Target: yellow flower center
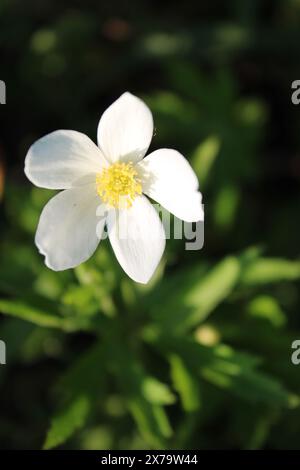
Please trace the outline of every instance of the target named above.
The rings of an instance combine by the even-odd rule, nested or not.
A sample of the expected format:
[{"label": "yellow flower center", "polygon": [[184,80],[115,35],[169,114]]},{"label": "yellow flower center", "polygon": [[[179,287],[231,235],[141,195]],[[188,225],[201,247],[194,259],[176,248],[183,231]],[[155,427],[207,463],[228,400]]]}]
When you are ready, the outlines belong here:
[{"label": "yellow flower center", "polygon": [[103,169],[102,173],[97,174],[96,179],[96,186],[98,194],[105,203],[114,208],[129,208],[136,197],[142,193],[142,186],[136,170],[131,162],[128,163],[117,163],[113,164],[107,168]]}]

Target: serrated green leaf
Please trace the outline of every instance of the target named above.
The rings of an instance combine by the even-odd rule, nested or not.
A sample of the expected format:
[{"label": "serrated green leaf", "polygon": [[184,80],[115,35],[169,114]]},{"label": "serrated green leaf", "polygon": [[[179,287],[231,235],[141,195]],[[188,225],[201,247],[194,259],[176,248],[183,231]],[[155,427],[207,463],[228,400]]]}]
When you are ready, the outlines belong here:
[{"label": "serrated green leaf", "polygon": [[94,406],[97,397],[101,394],[105,375],[103,368],[105,361],[105,351],[101,345],[95,345],[75,363],[72,366],[60,379],[57,388],[60,393],[61,406],[59,410],[52,419],[50,428],[45,441],[44,448],[49,449],[57,446],[63,443],[68,439],[79,429],[84,425]]},{"label": "serrated green leaf", "polygon": [[74,432],[83,426],[91,409],[91,404],[89,398],[86,396],[78,396],[70,405],[65,407],[63,411],[53,418],[50,429],[45,440],[44,449],[51,449],[63,443],[74,434]]}]

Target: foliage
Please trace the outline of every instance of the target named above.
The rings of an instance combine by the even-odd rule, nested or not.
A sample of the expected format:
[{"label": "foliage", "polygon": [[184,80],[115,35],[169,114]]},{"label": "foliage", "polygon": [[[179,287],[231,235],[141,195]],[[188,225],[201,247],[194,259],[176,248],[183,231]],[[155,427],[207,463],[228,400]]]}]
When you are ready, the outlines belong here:
[{"label": "foliage", "polygon": [[[298,70],[293,57],[299,33],[294,22],[300,14],[299,1],[242,2],[194,2],[188,5],[159,6],[159,21],[147,2],[133,2],[132,13],[117,12],[91,0],[92,9],[75,3],[44,2],[38,8],[36,2],[1,2],[0,11],[1,78],[7,81],[8,104],[1,108],[0,153],[0,247],[0,338],[7,343],[7,366],[0,366],[0,448],[64,448],[68,449],[197,448],[298,448],[300,427],[299,372],[291,362],[291,343],[300,336],[299,305],[300,262],[297,223],[299,216],[299,165],[294,156],[299,152],[299,115],[290,103],[290,79],[296,79]],[[98,118],[105,107],[126,89],[142,96],[153,110],[156,129],[152,147],[175,147],[187,156],[198,175],[205,205],[205,245],[201,251],[186,251],[182,240],[168,240],[166,254],[153,280],[145,287],[129,280],[115,261],[108,242],[104,240],[92,259],[74,270],[58,273],[46,269],[33,241],[40,210],[53,193],[30,186],[23,174],[23,161],[28,146],[38,137],[57,128],[74,128],[94,137]]]}]

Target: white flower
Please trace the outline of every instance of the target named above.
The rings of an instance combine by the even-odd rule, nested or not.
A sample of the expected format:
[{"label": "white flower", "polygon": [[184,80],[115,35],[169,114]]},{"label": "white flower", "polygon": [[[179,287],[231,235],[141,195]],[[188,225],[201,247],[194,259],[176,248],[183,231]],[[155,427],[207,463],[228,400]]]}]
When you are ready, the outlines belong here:
[{"label": "white flower", "polygon": [[[144,102],[127,91],[105,111],[100,120],[98,127],[98,147],[84,134],[69,130],[58,130],[36,141],[29,150],[25,162],[25,173],[31,182],[40,187],[63,191],[54,196],[45,206],[40,217],[35,239],[36,245],[44,256],[46,265],[56,271],[72,268],[87,260],[95,251],[99,243],[105,224],[112,247],[119,262],[127,274],[136,282],[147,283],[153,274],[162,256],[165,246],[165,234],[159,215],[145,195],[152,198],[180,219],[190,222],[203,220],[203,212],[197,178],[187,160],[175,150],[165,149],[157,150],[144,158],[151,141],[153,133],[153,120],[151,112]],[[97,208],[104,203],[108,216],[99,220]],[[125,221],[128,226],[127,237],[120,237],[120,227]]]}]

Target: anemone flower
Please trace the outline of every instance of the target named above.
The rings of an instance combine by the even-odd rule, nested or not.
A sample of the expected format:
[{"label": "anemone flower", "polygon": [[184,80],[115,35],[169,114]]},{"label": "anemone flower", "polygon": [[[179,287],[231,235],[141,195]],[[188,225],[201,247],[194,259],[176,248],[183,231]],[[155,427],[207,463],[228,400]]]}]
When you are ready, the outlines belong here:
[{"label": "anemone flower", "polygon": [[[126,273],[136,282],[147,283],[152,276],[162,256],[165,246],[165,233],[160,217],[147,196],[156,201],[163,207],[183,221],[192,222],[201,221],[204,217],[197,177],[186,159],[177,150],[167,149],[156,150],[145,157],[153,135],[153,118],[150,110],[144,102],[127,91],[111,105],[103,114],[98,125],[98,147],[83,133],[70,130],[59,130],[49,134],[35,142],[28,151],[25,162],[25,174],[32,183],[39,187],[62,191],[53,197],[46,205],[41,214],[35,238],[36,244],[41,254],[45,255],[45,263],[51,269],[57,271],[73,268],[87,260],[95,251],[101,239],[105,225],[111,245],[120,264]],[[120,235],[126,225],[126,237]]]}]

